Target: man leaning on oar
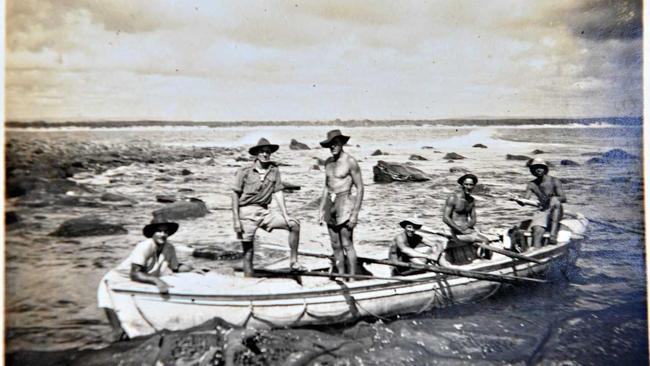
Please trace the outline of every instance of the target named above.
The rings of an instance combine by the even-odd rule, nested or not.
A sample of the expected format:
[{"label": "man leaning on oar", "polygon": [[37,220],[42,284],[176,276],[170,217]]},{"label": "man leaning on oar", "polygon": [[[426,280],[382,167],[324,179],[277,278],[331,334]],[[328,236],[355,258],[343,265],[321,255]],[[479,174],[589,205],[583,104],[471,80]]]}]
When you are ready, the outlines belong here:
[{"label": "man leaning on oar", "polygon": [[[534,247],[541,247],[543,242],[543,236],[547,228],[550,232],[549,244],[557,244],[557,236],[563,214],[563,209],[562,204],[567,201],[562,185],[559,179],[548,175],[549,167],[543,160],[536,158],[531,161],[529,165],[529,171],[536,178],[527,184],[526,191],[523,198],[512,195],[508,197],[520,205],[531,205],[539,207],[540,211],[534,215],[531,224]],[[534,194],[538,198],[538,203],[532,202],[528,199]]]},{"label": "man leaning on oar", "polygon": [[[415,232],[422,228],[422,224],[416,219],[404,219],[399,224],[404,230],[395,236],[389,251],[389,259],[393,261],[414,263],[421,264],[428,264],[431,262],[438,264],[444,251],[444,246],[439,243],[429,243],[422,239],[424,238]],[[405,271],[397,267],[393,269],[393,275],[400,275]]]}]

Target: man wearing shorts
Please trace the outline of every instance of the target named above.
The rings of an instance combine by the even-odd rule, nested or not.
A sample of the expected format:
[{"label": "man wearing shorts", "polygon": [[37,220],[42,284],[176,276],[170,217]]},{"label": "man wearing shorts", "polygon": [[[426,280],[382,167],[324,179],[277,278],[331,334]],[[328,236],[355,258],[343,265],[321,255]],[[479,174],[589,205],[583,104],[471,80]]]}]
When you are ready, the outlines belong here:
[{"label": "man wearing shorts", "polygon": [[[399,224],[404,230],[395,236],[389,250],[389,259],[393,261],[421,264],[428,264],[431,262],[437,264],[444,250],[444,245],[437,243],[429,243],[423,240],[423,237],[415,233],[423,226],[417,219],[404,219]],[[393,275],[398,275],[410,269],[395,267],[393,270]]]},{"label": "man wearing shorts", "polygon": [[[261,138],[257,144],[249,149],[249,153],[255,157],[253,164],[238,170],[232,189],[232,207],[234,231],[242,242],[243,252],[243,270],[246,277],[253,276],[254,235],[257,229],[261,228],[269,232],[275,229],[289,230],[290,262],[290,268],[297,270],[304,269],[297,263],[300,228],[298,220],[291,218],[287,213],[282,187],[280,172],[276,164],[271,161],[271,154],[278,150],[279,146],[271,143],[266,138]],[[270,210],[269,207],[274,197],[281,211]]]},{"label": "man wearing shorts", "polygon": [[447,260],[453,264],[468,264],[480,256],[488,256],[488,253],[478,252],[472,243],[479,242],[488,243],[489,239],[477,231],[474,227],[476,223],[476,218],[475,201],[471,194],[479,179],[473,174],[464,174],[457,181],[460,186],[460,191],[454,193],[449,196],[446,201],[443,216],[443,221],[451,230],[452,238],[448,244],[446,255]]},{"label": "man wearing shorts", "polygon": [[[364,190],[360,168],[356,160],[342,149],[350,137],[342,134],[340,130],[332,130],[327,133],[327,139],[319,143],[322,147],[329,148],[332,155],[325,161],[326,178],[320,208],[320,223],[326,223],[327,225],[335,260],[335,264],[339,273],[357,274],[357,258],[353,243],[353,231],[356,225],[364,194]],[[356,194],[353,194],[352,186],[355,186]]]},{"label": "man wearing shorts", "polygon": [[[557,244],[557,235],[563,214],[563,209],[562,204],[567,201],[562,185],[559,179],[548,175],[548,166],[542,159],[533,159],[529,165],[529,169],[532,175],[537,177],[527,184],[526,191],[523,199],[527,200],[534,194],[539,201],[538,206],[540,209],[533,217],[531,225],[534,247],[541,247],[543,242],[543,236],[546,231],[550,231],[549,244]],[[526,204],[520,199],[515,197],[513,200],[521,205]]]}]

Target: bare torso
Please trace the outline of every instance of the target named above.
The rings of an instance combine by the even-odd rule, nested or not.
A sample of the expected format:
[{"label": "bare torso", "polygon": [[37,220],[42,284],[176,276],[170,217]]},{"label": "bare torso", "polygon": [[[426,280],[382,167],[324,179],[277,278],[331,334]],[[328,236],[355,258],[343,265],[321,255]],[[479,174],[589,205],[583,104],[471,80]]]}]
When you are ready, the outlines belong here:
[{"label": "bare torso", "polygon": [[353,158],[344,152],[335,161],[332,157],[328,158],[325,164],[326,176],[326,186],[329,193],[338,193],[350,191],[353,181],[351,173],[351,165],[349,159]]},{"label": "bare torso", "polygon": [[456,192],[454,202],[451,209],[452,209],[451,219],[452,219],[456,225],[464,229],[469,227],[471,216],[472,211],[474,208],[474,199],[470,195],[468,199],[464,194]]},{"label": "bare torso", "polygon": [[563,194],[559,191],[561,189],[559,185],[560,183],[558,179],[547,175],[544,175],[541,180],[537,180],[531,181],[528,185],[528,190],[535,195],[538,199],[542,210],[545,210],[549,208],[550,199],[555,196],[559,197]]}]

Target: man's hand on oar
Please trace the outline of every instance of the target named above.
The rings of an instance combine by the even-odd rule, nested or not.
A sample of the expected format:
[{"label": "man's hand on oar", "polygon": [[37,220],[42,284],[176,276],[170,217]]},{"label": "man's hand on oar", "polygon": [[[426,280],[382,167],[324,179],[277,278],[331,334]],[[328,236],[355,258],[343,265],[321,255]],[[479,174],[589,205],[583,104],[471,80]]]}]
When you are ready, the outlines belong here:
[{"label": "man's hand on oar", "polygon": [[[519,254],[503,249],[492,246],[483,243],[477,242],[472,243],[472,244],[481,248],[495,252],[503,255],[509,257],[535,263],[542,263],[541,261],[534,258]],[[427,233],[442,236],[447,238],[452,239],[451,235],[441,231],[426,229],[423,226],[419,231],[423,233]],[[489,238],[486,234],[481,234],[492,242],[499,241],[498,237],[496,238]]]}]

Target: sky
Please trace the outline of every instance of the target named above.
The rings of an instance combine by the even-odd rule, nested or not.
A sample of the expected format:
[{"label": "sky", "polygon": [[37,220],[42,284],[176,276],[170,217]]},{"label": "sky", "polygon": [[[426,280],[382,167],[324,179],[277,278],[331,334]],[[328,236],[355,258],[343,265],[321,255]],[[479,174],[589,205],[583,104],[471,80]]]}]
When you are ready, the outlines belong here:
[{"label": "sky", "polygon": [[360,119],[380,120],[460,118],[641,116],[642,112],[642,1],[605,0],[553,1],[490,0],[466,1],[270,1],[6,0],[6,119],[11,120],[113,120],[262,121]]}]

